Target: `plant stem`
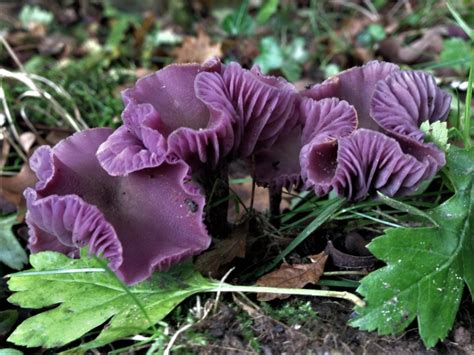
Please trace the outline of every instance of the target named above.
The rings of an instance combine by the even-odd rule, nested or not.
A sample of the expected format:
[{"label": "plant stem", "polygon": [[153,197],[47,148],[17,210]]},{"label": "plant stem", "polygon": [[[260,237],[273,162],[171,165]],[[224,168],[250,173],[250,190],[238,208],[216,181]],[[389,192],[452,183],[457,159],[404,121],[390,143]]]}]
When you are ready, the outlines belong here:
[{"label": "plant stem", "polygon": [[280,206],[282,198],[282,189],[279,187],[270,186],[269,191],[269,199],[270,217],[270,221],[276,229],[280,227],[281,220],[280,211]]},{"label": "plant stem", "polygon": [[205,192],[207,204],[206,209],[206,223],[210,234],[214,237],[225,238],[230,230],[227,220],[227,216],[229,200],[228,168],[228,164],[224,162],[214,168],[210,167],[205,168],[198,172],[196,178],[203,188]]},{"label": "plant stem", "polygon": [[471,146],[470,125],[471,115],[472,96],[474,76],[474,57],[471,62],[469,75],[467,92],[466,96],[465,107],[465,112],[463,124],[464,128],[463,132],[464,134],[465,148],[469,149]]},{"label": "plant stem", "polygon": [[282,288],[272,287],[248,286],[233,285],[227,284],[223,284],[218,287],[207,292],[235,292],[258,293],[269,293],[278,294],[297,295],[321,297],[328,297],[344,299],[349,301],[353,303],[359,307],[365,307],[365,302],[357,296],[349,292],[343,291],[335,291],[303,289]]}]

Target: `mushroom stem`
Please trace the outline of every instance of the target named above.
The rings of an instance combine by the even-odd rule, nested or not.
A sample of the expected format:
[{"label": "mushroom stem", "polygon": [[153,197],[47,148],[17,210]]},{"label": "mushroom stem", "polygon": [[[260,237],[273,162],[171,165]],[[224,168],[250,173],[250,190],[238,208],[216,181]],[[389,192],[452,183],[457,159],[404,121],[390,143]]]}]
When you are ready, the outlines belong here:
[{"label": "mushroom stem", "polygon": [[281,187],[277,187],[271,186],[269,189],[269,194],[270,216],[270,220],[274,227],[279,228],[281,223],[280,216],[280,207],[282,196],[282,191]]},{"label": "mushroom stem", "polygon": [[230,230],[227,220],[227,216],[229,201],[228,165],[226,162],[224,162],[213,168],[207,167],[201,170],[197,177],[198,182],[201,184],[205,191],[207,203],[206,208],[206,223],[210,235],[214,237],[225,238]]}]

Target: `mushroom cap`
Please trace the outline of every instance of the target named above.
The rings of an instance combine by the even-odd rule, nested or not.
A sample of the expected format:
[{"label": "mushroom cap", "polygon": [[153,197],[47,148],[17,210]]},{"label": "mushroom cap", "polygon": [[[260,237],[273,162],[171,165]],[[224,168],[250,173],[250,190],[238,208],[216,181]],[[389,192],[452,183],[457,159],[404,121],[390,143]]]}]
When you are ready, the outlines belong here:
[{"label": "mushroom cap", "polygon": [[31,165],[39,179],[35,189],[28,188],[25,192],[28,209],[26,220],[30,228],[29,248],[34,252],[45,250],[54,250],[77,257],[79,248],[87,246],[92,254],[102,255],[109,260],[109,265],[128,285],[147,279],[154,270],[162,270],[204,250],[209,246],[210,240],[203,222],[204,199],[197,187],[189,183],[189,168],[183,161],[165,162],[155,168],[148,168],[119,177],[110,176],[100,165],[95,154],[97,149],[112,133],[112,129],[91,129],[74,135],[62,141],[53,148],[45,146],[39,148],[31,158]]},{"label": "mushroom cap", "polygon": [[314,137],[301,149],[300,162],[307,185],[314,187],[316,193],[320,195],[334,189],[341,195],[356,200],[361,199],[379,190],[389,195],[406,194],[414,191],[423,180],[430,179],[445,163],[444,153],[433,144],[423,142],[424,134],[418,127],[426,120],[433,121],[446,119],[450,107],[451,97],[440,89],[431,75],[417,71],[403,71],[393,64],[373,61],[361,67],[348,70],[304,92],[303,95],[317,99],[333,96],[346,100],[357,109],[358,129],[351,134],[332,141],[324,142]]},{"label": "mushroom cap", "polygon": [[358,115],[359,128],[367,128],[377,131],[381,130],[378,124],[374,121],[370,115],[371,101],[378,82],[385,79],[392,73],[399,69],[397,65],[387,62],[371,61],[363,66],[349,69],[335,76],[328,79],[321,84],[317,84],[302,93],[303,95],[317,100],[330,97],[335,97],[348,102],[355,107]]},{"label": "mushroom cap", "polygon": [[303,178],[305,169],[301,167],[306,164],[307,159],[305,155],[308,149],[306,145],[312,142],[325,143],[350,134],[357,128],[357,116],[354,108],[345,101],[334,98],[323,99],[318,101],[306,97],[299,100],[299,113],[302,123],[297,125],[280,136],[274,145],[257,153],[255,157],[256,166],[255,171],[256,180],[260,185],[278,188],[285,187],[289,189],[293,186],[299,186],[301,182],[301,175],[303,170]]},{"label": "mushroom cap", "polygon": [[414,155],[404,152],[398,141],[382,133],[365,129],[358,129],[352,134],[335,141],[329,141],[325,143],[310,145],[305,153],[306,157],[305,173],[307,178],[307,183],[312,186],[317,194],[322,195],[334,188],[339,195],[352,200],[359,200],[373,194],[378,190],[390,196],[397,194],[406,194],[414,191],[421,181],[432,177],[438,171],[432,167],[437,166],[433,161],[436,155],[437,163],[444,164],[444,153],[435,150],[421,159],[417,159]]},{"label": "mushroom cap", "polygon": [[205,163],[216,165],[218,160],[229,152],[233,146],[232,118],[225,113],[217,111],[203,101],[196,89],[197,78],[201,72],[220,72],[223,68],[218,60],[212,60],[202,65],[194,64],[172,64],[137,81],[135,86],[124,91],[123,99],[126,106],[122,116],[124,125],[117,130],[100,146],[97,155],[101,165],[110,175],[121,176],[146,168],[156,167],[166,161],[170,156],[182,158],[190,165]]},{"label": "mushroom cap", "polygon": [[256,152],[271,147],[277,140],[284,130],[294,127],[298,122],[299,118],[297,112],[297,93],[295,87],[282,78],[263,75],[256,66],[249,70],[243,69],[238,63],[230,63],[220,73],[214,72],[204,72],[199,75],[196,85],[198,95],[205,102],[216,110],[222,112],[226,112],[227,116],[233,117],[234,143],[231,154],[233,158],[246,159]]}]

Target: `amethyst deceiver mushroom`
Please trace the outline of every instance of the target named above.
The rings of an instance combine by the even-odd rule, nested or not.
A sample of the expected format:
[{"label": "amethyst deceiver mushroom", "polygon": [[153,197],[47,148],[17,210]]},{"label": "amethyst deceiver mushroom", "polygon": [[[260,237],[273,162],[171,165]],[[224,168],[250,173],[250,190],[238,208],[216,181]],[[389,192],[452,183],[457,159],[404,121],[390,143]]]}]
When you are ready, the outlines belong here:
[{"label": "amethyst deceiver mushroom", "polygon": [[153,74],[139,80],[134,87],[125,91],[123,97],[126,107],[122,116],[124,124],[101,145],[97,153],[100,163],[108,173],[115,176],[122,175],[145,168],[158,166],[170,156],[179,157],[195,168],[206,167],[215,167],[223,161],[238,158],[248,158],[258,149],[271,146],[289,123],[296,120],[294,113],[297,94],[294,86],[281,79],[262,75],[256,67],[251,70],[242,69],[236,62],[225,66],[216,60],[211,60],[203,65],[191,64],[168,66]]},{"label": "amethyst deceiver mushroom", "polygon": [[201,72],[221,72],[222,66],[218,60],[212,60],[202,65],[194,64],[178,64],[170,65],[137,81],[135,86],[124,91],[123,98],[126,107],[122,115],[124,125],[118,128],[99,148],[97,154],[100,164],[110,175],[121,176],[146,168],[159,166],[170,156],[184,159],[191,164],[199,162],[215,165],[221,156],[225,156],[233,147],[232,117],[216,111],[200,98],[196,90],[196,81]]},{"label": "amethyst deceiver mushroom", "polygon": [[75,257],[79,255],[79,248],[87,246],[91,254],[102,255],[108,260],[109,266],[126,283],[133,284],[148,278],[154,270],[161,270],[200,252],[209,246],[210,240],[203,222],[204,198],[196,187],[187,182],[189,168],[183,161],[166,161],[156,168],[146,168],[123,177],[111,177],[100,165],[96,157],[96,149],[111,135],[112,130],[99,128],[78,133],[62,141],[53,148],[46,146],[38,148],[32,157],[30,163],[39,180],[35,188],[28,188],[25,192],[28,209],[26,220],[29,227],[29,248],[34,252],[53,250]]},{"label": "amethyst deceiver mushroom", "polygon": [[361,67],[350,69],[306,91],[302,95],[318,100],[329,97],[336,97],[345,100],[356,108],[358,120],[358,129],[351,134],[344,137],[337,137],[325,142],[316,136],[304,147],[300,158],[304,176],[308,185],[314,187],[316,193],[321,194],[333,189],[340,195],[357,201],[378,190],[390,196],[409,193],[416,189],[423,180],[430,179],[445,163],[444,153],[433,144],[423,142],[424,135],[420,128],[421,123],[427,120],[431,122],[446,119],[450,106],[451,97],[437,86],[433,77],[423,72],[400,70],[395,64],[373,61]]},{"label": "amethyst deceiver mushroom", "polygon": [[221,72],[208,72],[200,74],[196,83],[196,89],[199,97],[215,110],[233,118],[234,144],[231,154],[231,158],[247,159],[256,152],[263,149],[272,147],[279,137],[298,124],[297,103],[298,96],[295,87],[281,77],[267,76],[261,73],[257,65],[250,70],[244,69],[236,62],[225,66]]},{"label": "amethyst deceiver mushroom", "polygon": [[[297,92],[293,85],[280,78],[262,75],[257,66],[248,71],[235,62],[224,66],[216,59],[203,64],[171,65],[138,81],[134,87],[125,91],[123,96],[126,107],[122,116],[124,124],[99,147],[97,156],[102,167],[111,175],[122,176],[141,169],[159,166],[170,157],[182,159],[192,167],[193,177],[202,186],[208,197],[212,196],[214,201],[207,201],[211,206],[214,202],[228,200],[227,166],[230,161],[237,159],[249,159],[259,150],[271,147],[284,131],[296,125],[298,120],[296,112]],[[206,217],[211,234],[227,234],[222,221],[226,219],[226,202],[209,210]]]},{"label": "amethyst deceiver mushroom", "polygon": [[[273,146],[267,149],[260,150],[255,156],[256,166],[256,180],[262,185],[276,189],[284,187],[289,188],[301,185],[301,172],[300,157],[302,148],[312,140],[323,142],[331,141],[337,138],[346,136],[352,133],[357,127],[357,116],[354,108],[345,101],[333,98],[319,100],[303,97],[298,100],[298,110],[299,124],[281,134]],[[328,167],[322,167],[322,171],[326,171]]]}]

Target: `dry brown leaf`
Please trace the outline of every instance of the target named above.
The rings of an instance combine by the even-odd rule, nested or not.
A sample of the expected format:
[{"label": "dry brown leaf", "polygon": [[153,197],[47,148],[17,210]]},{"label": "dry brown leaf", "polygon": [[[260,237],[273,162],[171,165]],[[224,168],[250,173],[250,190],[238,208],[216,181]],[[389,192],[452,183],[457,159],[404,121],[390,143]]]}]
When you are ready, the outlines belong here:
[{"label": "dry brown leaf", "polygon": [[230,235],[229,238],[217,241],[214,248],[204,253],[197,258],[195,265],[198,271],[199,271],[205,275],[210,275],[214,277],[220,277],[224,275],[227,270],[223,268],[236,258],[244,258],[246,254],[246,240],[249,226],[247,221],[246,221],[235,228]]},{"label": "dry brown leaf", "polygon": [[198,30],[198,37],[186,37],[183,42],[182,46],[175,50],[173,54],[175,55],[177,63],[202,63],[209,59],[213,57],[221,57],[222,55],[221,43],[217,43],[212,46],[210,38],[203,30]]},{"label": "dry brown leaf", "polygon": [[[312,263],[308,264],[298,264],[290,265],[286,263],[282,264],[279,269],[265,275],[258,279],[256,283],[258,286],[288,288],[302,288],[308,284],[316,284],[319,280],[324,271],[325,264],[328,257],[326,253],[324,252],[309,257]],[[270,301],[276,299],[287,299],[290,295],[277,294],[259,293],[256,298],[261,301]]]},{"label": "dry brown leaf", "polygon": [[356,37],[370,24],[373,22],[373,21],[366,17],[362,17],[356,16],[358,17],[351,17],[345,18],[342,22],[340,29],[336,32],[338,33],[338,37],[344,37],[348,43],[353,43],[356,41]]},{"label": "dry brown leaf", "polygon": [[56,145],[58,143],[72,134],[72,132],[59,130],[51,130],[48,134],[45,139],[47,141],[43,144],[49,144],[52,146]]},{"label": "dry brown leaf", "polygon": [[145,40],[147,34],[149,34],[156,22],[156,18],[154,13],[151,11],[146,11],[144,14],[142,22],[138,28],[136,28],[134,34],[135,42],[134,44],[136,48],[140,48],[143,44]]},{"label": "dry brown leaf", "polygon": [[435,55],[442,50],[443,42],[442,34],[446,33],[446,29],[440,26],[437,26],[426,30],[419,39],[417,39],[408,44],[405,44],[405,40],[413,33],[409,32],[402,33],[384,40],[379,43],[379,50],[382,55],[389,60],[398,63],[404,63],[409,64],[429,61],[434,59]]},{"label": "dry brown leaf", "polygon": [[24,211],[26,204],[23,195],[23,191],[28,187],[32,187],[36,183],[37,179],[35,174],[30,168],[28,164],[24,164],[19,173],[12,177],[0,177],[0,196],[7,201],[16,205],[18,210],[20,214]]}]

